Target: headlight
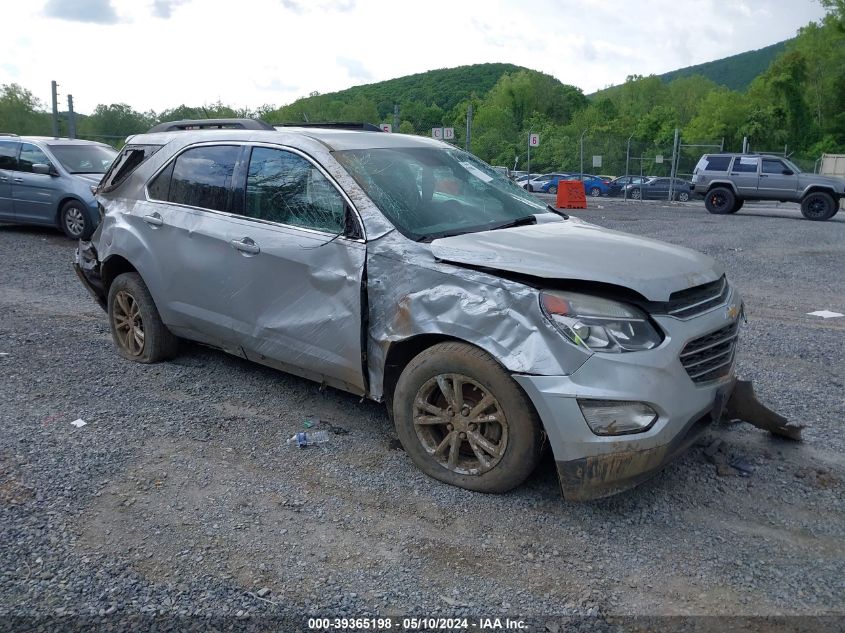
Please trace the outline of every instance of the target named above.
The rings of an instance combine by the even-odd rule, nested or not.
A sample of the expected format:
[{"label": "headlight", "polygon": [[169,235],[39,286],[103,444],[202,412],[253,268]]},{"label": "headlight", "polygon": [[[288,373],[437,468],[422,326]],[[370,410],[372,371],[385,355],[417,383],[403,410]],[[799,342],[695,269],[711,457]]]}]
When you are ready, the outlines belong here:
[{"label": "headlight", "polygon": [[633,306],[610,300],[578,293],[551,291],[540,292],[540,302],[542,310],[552,323],[573,343],[593,351],[612,352],[627,352],[651,349],[659,345],[662,339],[661,335],[650,323],[645,314]]}]

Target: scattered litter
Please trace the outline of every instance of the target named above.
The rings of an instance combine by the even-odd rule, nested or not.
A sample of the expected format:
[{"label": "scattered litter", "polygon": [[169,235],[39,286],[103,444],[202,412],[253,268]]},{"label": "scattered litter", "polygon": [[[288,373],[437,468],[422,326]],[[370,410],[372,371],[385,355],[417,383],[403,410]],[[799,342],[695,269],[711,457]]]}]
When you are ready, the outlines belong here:
[{"label": "scattered litter", "polygon": [[301,448],[316,444],[325,443],[329,441],[329,437],[327,431],[314,431],[310,432],[299,432],[287,440],[286,444],[289,445],[295,444]]},{"label": "scattered litter", "polygon": [[819,310],[807,314],[810,316],[817,316],[825,319],[830,318],[834,318],[841,317],[845,316],[842,313],[834,312],[827,310]]},{"label": "scattered litter", "polygon": [[81,428],[87,424],[83,419],[79,418],[75,420],[70,423],[77,428]]},{"label": "scattered litter", "polygon": [[0,356],[10,356],[10,353],[6,352],[0,352]]},{"label": "scattered litter", "polygon": [[746,457],[742,455],[737,455],[729,463],[730,466],[740,472],[744,477],[754,473],[757,467]]},{"label": "scattered litter", "polygon": [[312,418],[308,418],[304,420],[303,425],[304,428],[308,429],[312,428],[315,424],[315,423]]}]

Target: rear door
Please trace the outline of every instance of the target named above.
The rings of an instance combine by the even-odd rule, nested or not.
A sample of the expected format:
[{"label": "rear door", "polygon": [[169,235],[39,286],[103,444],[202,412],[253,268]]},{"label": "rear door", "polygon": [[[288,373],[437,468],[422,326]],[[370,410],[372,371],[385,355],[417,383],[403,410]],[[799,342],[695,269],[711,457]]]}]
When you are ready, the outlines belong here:
[{"label": "rear door", "polygon": [[16,220],[36,224],[55,224],[57,209],[59,200],[57,186],[60,178],[47,174],[33,173],[32,164],[45,164],[49,166],[54,164],[43,150],[32,143],[21,142],[18,160],[18,169],[14,174],[12,180],[12,194]]},{"label": "rear door", "polygon": [[17,155],[19,147],[19,143],[15,141],[0,140],[0,218],[10,221],[14,219],[14,207],[11,184],[17,167]]},{"label": "rear door", "polygon": [[732,180],[740,196],[746,195],[753,196],[757,195],[759,179],[759,165],[760,161],[759,157],[753,156],[738,156],[734,158],[730,174]]},{"label": "rear door", "polygon": [[236,320],[252,324],[249,329],[240,331],[241,343],[248,358],[328,382],[357,393],[365,393],[362,363],[362,287],[366,250],[360,225],[350,201],[314,160],[295,149],[256,145],[251,150],[242,201],[235,204],[243,215],[237,222],[233,276],[244,281],[232,301]]},{"label": "rear door", "polygon": [[762,158],[759,182],[759,195],[764,198],[789,200],[793,199],[798,188],[798,176],[781,160],[774,158]]}]

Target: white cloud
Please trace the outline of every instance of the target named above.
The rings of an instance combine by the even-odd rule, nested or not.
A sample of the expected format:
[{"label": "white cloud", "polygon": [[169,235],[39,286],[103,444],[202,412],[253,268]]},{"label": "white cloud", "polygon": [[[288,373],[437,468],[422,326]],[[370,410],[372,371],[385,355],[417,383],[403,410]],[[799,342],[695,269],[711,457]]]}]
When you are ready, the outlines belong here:
[{"label": "white cloud", "polygon": [[[635,8],[628,0],[535,0],[529,8],[517,0],[431,1],[414,5],[378,0],[241,0],[237,3],[209,0],[32,0],[4,5],[4,23],[22,25],[26,38],[0,40],[0,83],[17,82],[33,91],[45,104],[50,102],[50,80],[58,81],[62,101],[72,92],[78,111],[91,112],[98,103],[127,103],[140,110],[161,110],[181,104],[199,105],[220,100],[235,107],[255,107],[266,103],[283,104],[314,91],[326,93],[364,82],[378,81],[439,68],[486,62],[508,62],[542,71],[589,92],[624,80],[627,75],[659,73],[765,46],[794,35],[799,26],[824,14],[816,0],[643,0]],[[81,44],[69,52],[68,39]]]}]

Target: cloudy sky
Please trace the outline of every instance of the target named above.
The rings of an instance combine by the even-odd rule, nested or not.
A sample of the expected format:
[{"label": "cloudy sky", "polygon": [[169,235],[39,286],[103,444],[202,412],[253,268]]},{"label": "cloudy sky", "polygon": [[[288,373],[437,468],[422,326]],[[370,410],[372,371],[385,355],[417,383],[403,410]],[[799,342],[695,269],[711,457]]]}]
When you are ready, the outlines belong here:
[{"label": "cloudy sky", "polygon": [[60,103],[72,92],[77,112],[88,113],[99,103],[127,103],[140,110],[222,102],[238,107],[286,104],[313,91],[327,92],[428,70],[484,62],[509,62],[545,72],[588,92],[623,81],[628,74],[660,73],[772,44],[794,35],[799,27],[824,15],[817,0],[537,0],[428,0],[414,3],[401,0],[25,0],[3,0],[4,37],[0,39],[0,84],[18,82],[49,105],[51,80],[59,81]]}]

